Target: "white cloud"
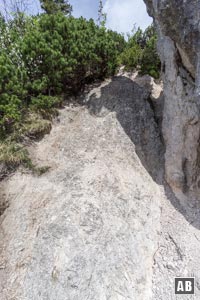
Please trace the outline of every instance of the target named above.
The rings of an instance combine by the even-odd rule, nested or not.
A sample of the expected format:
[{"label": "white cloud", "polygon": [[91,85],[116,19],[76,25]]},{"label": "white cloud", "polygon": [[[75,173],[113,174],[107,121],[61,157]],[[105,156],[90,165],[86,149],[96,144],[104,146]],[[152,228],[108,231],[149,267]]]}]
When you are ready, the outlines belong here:
[{"label": "white cloud", "polygon": [[152,21],[152,20],[148,15],[146,11],[146,7],[143,1],[144,0],[106,0],[104,7],[104,11],[107,15],[107,27],[116,31],[125,33],[129,32],[133,29],[134,25],[139,26],[143,29],[144,29],[153,22]]}]

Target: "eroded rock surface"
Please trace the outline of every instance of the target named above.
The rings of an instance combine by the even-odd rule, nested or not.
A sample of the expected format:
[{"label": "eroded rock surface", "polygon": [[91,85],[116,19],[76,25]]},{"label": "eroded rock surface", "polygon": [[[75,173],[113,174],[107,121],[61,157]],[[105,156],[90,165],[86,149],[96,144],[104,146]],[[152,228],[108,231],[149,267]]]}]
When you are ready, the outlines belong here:
[{"label": "eroded rock surface", "polygon": [[50,171],[39,178],[30,174],[17,173],[9,179],[1,183],[0,189],[5,191],[10,206],[1,217],[0,238],[0,291],[1,299],[30,300],[122,300],[126,299],[145,300],[152,298],[152,284],[154,255],[158,247],[158,237],[160,230],[160,204],[161,194],[158,186],[151,177],[155,179],[160,175],[156,168],[161,169],[161,157],[163,150],[158,128],[154,115],[148,100],[150,93],[128,78],[121,76],[105,83],[100,87],[92,90],[88,98],[87,107],[66,107],[61,113],[59,122],[55,124],[51,133],[33,147],[32,154],[40,165],[47,165],[51,167]]},{"label": "eroded rock surface", "polygon": [[200,100],[200,5],[200,1],[194,0],[187,1],[183,0],[145,0],[148,7],[149,12],[154,18],[159,34],[159,42],[158,46],[163,66],[164,94],[165,98],[163,126],[163,131],[166,147],[166,176],[167,180],[177,195],[181,191],[185,193],[189,190],[194,190],[198,191],[200,186],[199,175],[200,171],[199,156],[200,116],[199,110]]},{"label": "eroded rock surface", "polygon": [[[122,74],[91,90],[85,99],[85,106],[70,106],[61,111],[60,120],[54,124],[52,132],[30,149],[32,156],[41,165],[51,166],[50,171],[40,177],[20,172],[0,183],[0,200],[7,201],[9,206],[0,217],[0,300],[159,300],[175,300],[174,277],[195,277],[195,297],[200,300],[200,277],[199,273],[200,251],[200,202],[190,198],[188,208],[180,205],[163,178],[164,149],[159,127],[160,121],[160,96],[161,88],[148,77],[141,78],[134,74]],[[192,300],[194,295],[190,295],[184,299]]]}]

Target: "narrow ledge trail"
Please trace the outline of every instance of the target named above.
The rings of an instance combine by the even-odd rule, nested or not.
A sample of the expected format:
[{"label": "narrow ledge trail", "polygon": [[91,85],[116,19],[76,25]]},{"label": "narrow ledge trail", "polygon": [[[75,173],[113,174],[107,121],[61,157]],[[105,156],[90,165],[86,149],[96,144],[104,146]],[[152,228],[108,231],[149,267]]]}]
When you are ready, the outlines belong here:
[{"label": "narrow ledge trail", "polygon": [[[164,150],[158,120],[150,100],[150,89],[142,80],[121,75],[106,81],[91,91],[87,96],[83,106],[70,105],[61,110],[59,118],[55,123],[50,134],[45,136],[43,140],[33,145],[30,150],[33,160],[40,165],[50,166],[50,170],[40,177],[19,171],[0,184],[0,195],[10,204],[0,219],[0,292],[2,300],[128,300],[164,300],[177,299],[174,294],[174,276],[196,276],[196,300],[200,295],[199,265],[200,259],[200,223],[198,203],[193,198],[189,205],[178,202],[164,181]],[[192,295],[183,299],[195,299]]]}]

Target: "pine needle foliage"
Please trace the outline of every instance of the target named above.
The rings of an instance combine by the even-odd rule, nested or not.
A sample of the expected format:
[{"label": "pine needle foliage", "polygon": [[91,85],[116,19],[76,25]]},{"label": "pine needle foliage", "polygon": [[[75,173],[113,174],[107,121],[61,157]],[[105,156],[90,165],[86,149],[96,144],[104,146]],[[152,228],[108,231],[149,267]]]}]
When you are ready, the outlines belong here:
[{"label": "pine needle foliage", "polygon": [[157,48],[157,36],[154,25],[150,25],[144,32],[139,28],[138,29],[134,28],[132,34],[128,35],[128,40],[125,48],[120,55],[120,63],[125,66],[125,70],[138,70],[141,75],[147,74],[157,79],[160,77],[161,63],[158,55]]},{"label": "pine needle foliage", "polygon": [[43,9],[47,4],[57,5],[57,9],[52,11],[45,9],[45,13],[35,16],[28,17],[23,14],[18,14],[11,20],[7,22],[2,18],[0,18],[0,127],[0,136],[3,137],[12,132],[16,123],[22,122],[25,114],[30,109],[35,111],[42,112],[45,116],[45,111],[50,112],[53,107],[60,106],[62,95],[77,94],[84,88],[85,84],[114,74],[117,68],[118,55],[125,44],[124,38],[120,34],[106,29],[105,27],[96,25],[92,18],[88,21],[83,18],[75,18],[69,15],[70,9],[67,1],[43,1]]}]

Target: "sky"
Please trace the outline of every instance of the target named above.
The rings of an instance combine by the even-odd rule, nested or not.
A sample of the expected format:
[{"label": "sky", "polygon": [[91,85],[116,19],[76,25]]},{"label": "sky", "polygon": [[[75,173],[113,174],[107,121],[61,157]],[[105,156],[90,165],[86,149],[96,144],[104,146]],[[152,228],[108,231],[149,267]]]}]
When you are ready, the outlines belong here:
[{"label": "sky", "polygon": [[[148,15],[146,11],[146,7],[143,0],[103,0],[104,10],[107,16],[107,22],[106,26],[109,28],[125,34],[131,31],[134,27],[134,25],[139,26],[144,29],[152,23],[152,19]],[[88,19],[92,18],[97,21],[98,15],[98,6],[99,0],[71,0],[69,1],[73,8],[73,14],[76,18],[82,16]],[[29,4],[30,2],[29,10],[33,14],[38,12],[40,6],[39,4],[39,0],[28,0]],[[0,0],[0,9],[3,2],[3,0]],[[6,4],[7,3],[12,0],[6,0]]]},{"label": "sky", "polygon": [[[146,11],[146,7],[143,0],[103,0],[104,7],[104,11],[107,15],[107,27],[116,31],[124,33],[130,32],[133,28],[135,24],[143,29],[152,23],[152,19],[148,15]],[[71,0],[70,2],[73,7],[73,12],[74,16],[83,16],[87,18],[93,17],[91,18],[97,19],[98,11],[98,0]]]}]

